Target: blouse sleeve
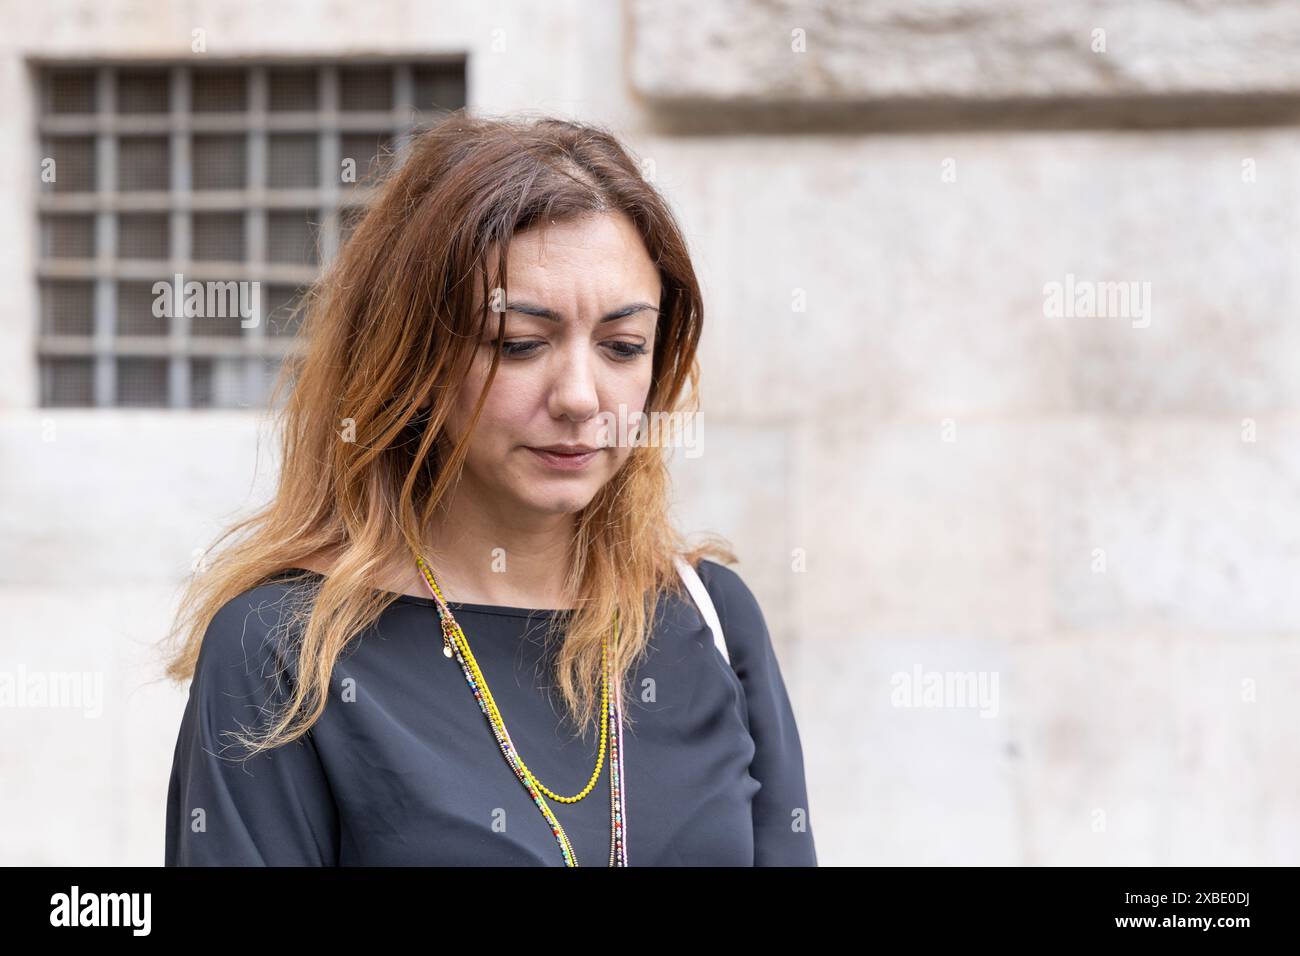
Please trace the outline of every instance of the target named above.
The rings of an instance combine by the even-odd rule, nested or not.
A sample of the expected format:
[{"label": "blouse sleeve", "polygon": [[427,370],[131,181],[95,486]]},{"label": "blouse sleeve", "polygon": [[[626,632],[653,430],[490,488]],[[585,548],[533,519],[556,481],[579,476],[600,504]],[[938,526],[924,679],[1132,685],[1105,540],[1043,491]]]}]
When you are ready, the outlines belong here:
[{"label": "blouse sleeve", "polygon": [[338,814],[311,732],[292,742],[249,758],[242,746],[230,740],[227,732],[265,729],[265,717],[285,703],[290,687],[271,636],[278,618],[273,606],[283,592],[271,586],[252,590],[226,604],[212,619],[202,644],[176,744],[167,800],[165,866],[334,866],[338,859]]},{"label": "blouse sleeve", "polygon": [[764,617],[754,595],[736,572],[718,562],[700,561],[699,572],[715,604],[733,667],[746,693],[750,732],[756,748],[749,773],[762,784],[753,801],[755,866],[817,866],[815,843],[810,821],[802,749],[796,721]]}]

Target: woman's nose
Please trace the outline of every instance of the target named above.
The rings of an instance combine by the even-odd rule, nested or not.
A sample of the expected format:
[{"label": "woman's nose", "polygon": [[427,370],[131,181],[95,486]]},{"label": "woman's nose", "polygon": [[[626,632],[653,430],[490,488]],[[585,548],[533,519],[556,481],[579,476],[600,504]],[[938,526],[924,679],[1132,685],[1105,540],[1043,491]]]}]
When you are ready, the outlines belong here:
[{"label": "woman's nose", "polygon": [[584,421],[594,416],[600,410],[595,377],[594,358],[586,346],[576,346],[561,353],[561,358],[556,364],[550,390],[550,412],[553,417],[565,417],[577,421]]}]

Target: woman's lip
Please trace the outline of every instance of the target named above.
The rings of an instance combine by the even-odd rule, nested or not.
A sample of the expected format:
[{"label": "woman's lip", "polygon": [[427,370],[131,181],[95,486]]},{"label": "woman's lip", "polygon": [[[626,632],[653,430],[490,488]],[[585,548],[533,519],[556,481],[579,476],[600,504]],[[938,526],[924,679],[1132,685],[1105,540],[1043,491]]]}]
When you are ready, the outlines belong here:
[{"label": "woman's lip", "polygon": [[526,446],[538,459],[550,467],[559,470],[578,470],[583,468],[595,457],[600,449],[596,449],[586,453],[569,455],[551,452]]}]

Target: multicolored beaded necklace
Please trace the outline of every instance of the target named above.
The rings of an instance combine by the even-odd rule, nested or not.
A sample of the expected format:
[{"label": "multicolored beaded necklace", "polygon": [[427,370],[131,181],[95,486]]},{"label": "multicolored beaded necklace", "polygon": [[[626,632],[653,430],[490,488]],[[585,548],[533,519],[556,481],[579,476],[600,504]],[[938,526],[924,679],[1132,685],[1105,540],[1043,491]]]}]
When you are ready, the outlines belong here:
[{"label": "multicolored beaded necklace", "polygon": [[[571,842],[543,796],[565,803],[575,803],[587,796],[599,779],[608,741],[610,766],[611,818],[611,845],[609,866],[627,866],[625,794],[623,759],[621,688],[616,687],[613,696],[609,692],[608,641],[602,640],[602,717],[600,746],[595,770],[586,787],[574,797],[560,796],[542,784],[525,765],[515,749],[486,681],[471,651],[464,633],[454,618],[429,567],[422,556],[417,555],[417,564],[433,595],[440,619],[446,657],[456,656],[476,700],[487,719],[504,757],[546,820],[557,840],[566,866],[575,867],[579,865]],[[614,623],[615,643],[618,637],[617,614]],[[613,733],[609,734],[609,722],[613,720]]]}]

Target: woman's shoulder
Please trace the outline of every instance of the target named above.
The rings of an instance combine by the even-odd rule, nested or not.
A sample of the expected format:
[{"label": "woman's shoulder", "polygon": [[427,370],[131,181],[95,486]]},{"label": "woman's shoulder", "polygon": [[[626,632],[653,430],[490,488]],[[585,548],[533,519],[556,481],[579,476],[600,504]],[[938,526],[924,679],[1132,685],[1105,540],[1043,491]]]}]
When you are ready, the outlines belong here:
[{"label": "woman's shoulder", "polygon": [[757,606],[757,599],[741,575],[734,569],[713,559],[701,558],[695,568],[716,604],[720,601],[739,607],[752,603]]},{"label": "woman's shoulder", "polygon": [[729,649],[735,648],[740,654],[748,656],[748,652],[759,650],[770,641],[766,621],[757,598],[740,573],[726,565],[705,557],[698,562],[697,571],[715,606]]},{"label": "woman's shoulder", "polygon": [[309,598],[310,581],[303,581],[300,576],[281,571],[262,583],[246,589],[225,601],[209,619],[200,648],[196,671],[217,677],[226,676],[238,668],[261,670],[282,665],[292,626],[300,617]]}]

